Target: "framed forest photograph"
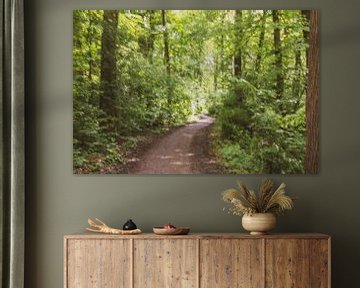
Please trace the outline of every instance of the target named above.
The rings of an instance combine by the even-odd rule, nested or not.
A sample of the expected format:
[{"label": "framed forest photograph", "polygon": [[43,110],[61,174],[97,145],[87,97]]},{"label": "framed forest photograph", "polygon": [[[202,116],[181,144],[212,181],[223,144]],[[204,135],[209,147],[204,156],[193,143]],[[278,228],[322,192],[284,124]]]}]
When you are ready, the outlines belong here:
[{"label": "framed forest photograph", "polygon": [[315,10],[73,10],[73,174],[315,174],[319,172],[319,12]]}]

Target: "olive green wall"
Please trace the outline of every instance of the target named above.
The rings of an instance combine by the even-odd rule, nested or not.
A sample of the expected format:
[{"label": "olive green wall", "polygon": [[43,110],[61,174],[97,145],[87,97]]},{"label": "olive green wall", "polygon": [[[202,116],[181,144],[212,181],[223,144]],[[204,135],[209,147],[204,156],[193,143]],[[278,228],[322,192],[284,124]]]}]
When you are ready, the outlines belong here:
[{"label": "olive green wall", "polygon": [[60,288],[63,284],[63,234],[83,231],[88,216],[98,217],[115,226],[119,226],[130,217],[146,232],[153,226],[168,222],[178,225],[190,225],[193,231],[230,232],[240,231],[240,218],[229,215],[222,210],[224,205],[220,199],[220,192],[234,185],[237,178],[243,179],[251,186],[257,185],[262,176],[72,176],[72,9],[87,9],[149,8],[156,9],[226,9],[316,8],[321,10],[321,171],[317,176],[272,176],[277,182],[284,181],[288,186],[288,192],[299,197],[295,210],[280,219],[278,232],[323,232],[333,235],[333,287],[358,287],[360,250],[359,208],[360,198],[360,112],[359,78],[360,60],[360,25],[359,18],[360,2],[356,0],[289,1],[271,0],[253,1],[202,0],[160,1],[140,0],[106,1],[84,0],[26,0],[25,4],[26,12],[26,34],[27,168],[26,287],[41,288]]}]

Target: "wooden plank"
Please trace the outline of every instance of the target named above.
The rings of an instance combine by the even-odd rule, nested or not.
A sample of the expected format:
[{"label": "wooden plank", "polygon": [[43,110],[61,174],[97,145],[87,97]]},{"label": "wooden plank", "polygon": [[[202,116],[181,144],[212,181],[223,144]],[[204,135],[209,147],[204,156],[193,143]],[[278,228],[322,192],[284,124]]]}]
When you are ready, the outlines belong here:
[{"label": "wooden plank", "polygon": [[262,250],[262,259],[263,263],[262,272],[262,276],[263,286],[262,284],[261,288],[266,288],[266,269],[265,265],[266,261],[266,240],[264,239],[261,240]]},{"label": "wooden plank", "polygon": [[197,272],[196,268],[197,264],[197,255],[196,251],[197,241],[192,239],[176,239],[171,238],[167,239],[134,239],[134,288],[147,288],[168,287],[174,288],[178,287],[197,288]]},{"label": "wooden plank", "polygon": [[310,245],[310,240],[304,239],[266,239],[266,252],[265,259],[266,275],[266,287],[287,288],[285,287],[300,288],[309,287],[310,279],[310,253],[309,249]]},{"label": "wooden plank", "polygon": [[131,288],[134,288],[134,272],[135,274],[134,267],[134,239],[130,239],[130,249],[129,247],[130,253],[130,276]]},{"label": "wooden plank", "polygon": [[261,239],[205,239],[200,241],[200,258],[201,267],[200,274],[200,287],[225,288],[234,288],[238,287],[255,288],[259,288],[264,287],[263,268],[264,264],[263,257],[263,245]]},{"label": "wooden plank", "polygon": [[201,265],[200,258],[201,260],[200,251],[200,239],[196,239],[196,265],[196,273],[197,277],[196,282],[197,286],[195,287],[200,288],[200,283],[201,267],[200,269]]},{"label": "wooden plank", "polygon": [[67,279],[64,280],[68,283],[66,288],[101,288],[105,287],[110,288],[127,288],[131,287],[131,254],[130,240],[95,240],[91,239],[81,240],[76,240],[67,239],[67,253],[68,257],[67,272]]},{"label": "wooden plank", "polygon": [[310,286],[312,288],[328,288],[330,283],[329,282],[330,265],[329,256],[329,240],[320,239],[310,240]]},{"label": "wooden plank", "polygon": [[64,257],[64,280],[63,278],[64,284],[63,282],[64,288],[68,288],[68,282],[67,284],[68,276],[67,272],[68,270],[68,243],[68,239],[64,238],[64,249],[63,253]]}]

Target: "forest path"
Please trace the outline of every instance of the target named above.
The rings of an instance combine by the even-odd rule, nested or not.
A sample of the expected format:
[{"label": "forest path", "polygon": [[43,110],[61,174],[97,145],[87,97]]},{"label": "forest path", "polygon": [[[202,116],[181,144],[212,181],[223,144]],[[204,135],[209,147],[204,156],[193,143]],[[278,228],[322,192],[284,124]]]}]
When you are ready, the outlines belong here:
[{"label": "forest path", "polygon": [[209,152],[209,133],[214,122],[214,118],[208,116],[202,115],[199,120],[180,128],[175,129],[173,132],[155,141],[148,150],[144,152],[135,165],[130,173],[135,174],[193,174],[216,173],[221,173],[222,169],[216,162]]}]

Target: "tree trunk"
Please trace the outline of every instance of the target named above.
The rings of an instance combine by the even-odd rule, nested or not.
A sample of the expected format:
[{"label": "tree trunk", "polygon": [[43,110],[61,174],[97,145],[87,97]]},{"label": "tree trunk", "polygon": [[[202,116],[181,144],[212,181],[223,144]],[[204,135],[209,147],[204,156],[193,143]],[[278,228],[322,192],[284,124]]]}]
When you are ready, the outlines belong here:
[{"label": "tree trunk", "polygon": [[[83,20],[81,16],[81,12],[75,10],[73,14],[73,51],[83,51],[83,47],[81,38],[80,36],[82,32],[81,31],[83,23]],[[87,75],[86,74],[87,71],[85,71],[80,63],[75,63],[74,61],[73,70],[73,79],[83,78]],[[82,56],[81,59],[82,61]]]},{"label": "tree trunk", "polygon": [[[224,48],[225,44],[224,43],[224,34],[221,30],[220,35],[221,36],[217,35],[216,37],[216,41],[217,45],[216,51],[220,51],[216,53],[216,68],[214,78],[216,90],[220,87],[224,86],[222,81],[224,72],[224,71],[228,70],[224,63],[224,53],[225,55]],[[227,11],[223,10],[220,15],[221,19],[220,18],[221,27],[225,27],[225,22],[226,12]]]},{"label": "tree trunk", "polygon": [[[235,40],[235,45],[234,66],[234,74],[235,78],[239,79],[241,78],[243,73],[242,69],[243,63],[242,47],[243,27],[242,28],[243,22],[243,11],[241,10],[236,10],[235,19],[235,27],[236,31]],[[244,98],[244,94],[242,88],[238,85],[240,84],[236,84],[234,93],[236,94],[239,104],[243,103]]]},{"label": "tree trunk", "polygon": [[163,30],[164,55],[164,62],[166,70],[167,76],[166,82],[167,84],[167,106],[166,108],[167,112],[167,116],[170,121],[172,120],[172,116],[173,112],[172,109],[173,95],[172,97],[173,92],[172,83],[170,78],[171,76],[170,56],[169,45],[169,34],[167,25],[166,12],[165,10],[161,10],[161,15]]},{"label": "tree trunk", "polygon": [[100,100],[100,107],[106,114],[108,119],[107,123],[103,123],[109,131],[115,132],[115,125],[117,114],[116,91],[117,84],[116,61],[116,42],[118,23],[118,11],[114,10],[104,10],[103,23],[103,29],[101,45],[101,90],[102,92]]},{"label": "tree trunk", "polygon": [[235,40],[235,45],[234,66],[234,76],[240,78],[241,78],[242,74],[242,53],[241,49],[242,27],[242,10],[236,10],[235,19],[235,27],[236,31]]},{"label": "tree trunk", "polygon": [[88,15],[89,19],[89,23],[87,33],[88,54],[88,62],[89,68],[88,79],[90,83],[92,83],[93,67],[93,61],[92,48],[92,44],[93,42],[91,28],[92,30],[92,17],[90,13]]},{"label": "tree trunk", "polygon": [[293,96],[296,100],[293,106],[293,112],[295,112],[299,107],[299,103],[300,105],[302,91],[301,90],[301,84],[302,80],[301,77],[302,71],[301,58],[301,49],[297,49],[295,52],[295,57],[294,76],[292,88],[292,92]]},{"label": "tree trunk", "polygon": [[272,10],[272,15],[274,26],[274,34],[273,32],[274,39],[274,47],[275,61],[276,83],[276,92],[277,96],[279,99],[283,96],[284,86],[284,81],[282,67],[282,60],[281,41],[280,26],[279,11],[275,10]]},{"label": "tree trunk", "polygon": [[261,65],[262,55],[262,51],[264,43],[265,36],[265,32],[266,18],[267,10],[263,10],[263,15],[261,19],[261,25],[260,27],[261,31],[259,37],[258,50],[257,59],[256,57],[255,71],[258,72],[260,71]]},{"label": "tree trunk", "polygon": [[214,88],[214,92],[216,92],[218,88],[218,69],[219,71],[218,56],[216,52],[214,59],[214,67],[213,80]]},{"label": "tree trunk", "polygon": [[149,45],[148,44],[149,48],[150,59],[152,60],[152,54],[154,49],[155,37],[155,10],[149,10],[149,18],[150,30],[150,34],[148,39]]},{"label": "tree trunk", "polygon": [[[139,15],[143,16],[142,17],[143,27],[142,27],[146,32],[145,34],[139,37],[138,41],[141,53],[146,57],[148,58],[151,63],[152,61],[152,54],[154,49],[155,35],[155,27],[154,18],[155,10],[147,10],[144,12],[139,12]],[[148,26],[150,28],[147,28],[147,24]]]},{"label": "tree trunk", "polygon": [[[310,20],[310,10],[301,10],[302,17],[303,15],[309,24]],[[304,29],[303,31],[303,35],[305,42],[306,43],[310,46],[309,40],[309,36],[310,32],[308,30]],[[306,64],[308,68],[309,66],[309,47],[306,50]]]},{"label": "tree trunk", "polygon": [[165,10],[161,10],[162,21],[162,25],[164,30],[163,34],[164,48],[164,61],[166,68],[166,70],[169,77],[171,74],[170,61],[169,42],[169,36],[166,24],[166,14]]},{"label": "tree trunk", "polygon": [[306,173],[314,174],[319,172],[319,74],[320,70],[319,59],[319,11],[315,10],[311,10],[310,15],[310,36],[309,59],[308,87],[307,91],[306,108],[306,160],[305,167]]}]

